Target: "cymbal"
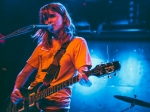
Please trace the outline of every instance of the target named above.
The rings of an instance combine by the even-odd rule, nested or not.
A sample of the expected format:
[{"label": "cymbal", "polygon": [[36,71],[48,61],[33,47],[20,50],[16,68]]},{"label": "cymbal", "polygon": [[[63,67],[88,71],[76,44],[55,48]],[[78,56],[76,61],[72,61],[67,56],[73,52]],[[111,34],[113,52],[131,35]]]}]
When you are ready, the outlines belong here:
[{"label": "cymbal", "polygon": [[144,102],[146,101],[139,100],[135,98],[131,98],[126,96],[114,95],[114,97],[120,100],[133,104],[141,106],[150,108],[150,103]]}]

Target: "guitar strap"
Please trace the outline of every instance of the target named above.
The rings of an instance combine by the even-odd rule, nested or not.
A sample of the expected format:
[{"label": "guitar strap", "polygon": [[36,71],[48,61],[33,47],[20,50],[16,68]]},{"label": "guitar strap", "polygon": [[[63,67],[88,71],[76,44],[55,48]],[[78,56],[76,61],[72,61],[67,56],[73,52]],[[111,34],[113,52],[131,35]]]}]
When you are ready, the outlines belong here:
[{"label": "guitar strap", "polygon": [[43,81],[46,82],[51,82],[52,80],[57,78],[60,68],[60,64],[59,64],[61,57],[65,54],[66,50],[66,49],[68,46],[70,42],[71,41],[64,43],[61,47],[57,52],[54,57],[54,59],[52,63],[51,63],[47,69],[42,70],[42,72],[46,72],[46,73],[45,77]]}]

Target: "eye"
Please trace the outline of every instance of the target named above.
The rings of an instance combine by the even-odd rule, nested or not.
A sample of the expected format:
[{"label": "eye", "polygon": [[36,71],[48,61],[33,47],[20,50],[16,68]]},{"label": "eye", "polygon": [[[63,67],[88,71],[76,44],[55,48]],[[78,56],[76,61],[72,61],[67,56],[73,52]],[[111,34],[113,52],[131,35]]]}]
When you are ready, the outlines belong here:
[{"label": "eye", "polygon": [[50,18],[52,18],[56,16],[55,14],[51,14],[47,16]]},{"label": "eye", "polygon": [[47,18],[53,18],[57,16],[55,14],[51,14],[49,15],[43,15],[44,22],[45,21],[49,19]]},{"label": "eye", "polygon": [[48,16],[47,15],[43,15],[43,17],[44,21],[48,20]]}]

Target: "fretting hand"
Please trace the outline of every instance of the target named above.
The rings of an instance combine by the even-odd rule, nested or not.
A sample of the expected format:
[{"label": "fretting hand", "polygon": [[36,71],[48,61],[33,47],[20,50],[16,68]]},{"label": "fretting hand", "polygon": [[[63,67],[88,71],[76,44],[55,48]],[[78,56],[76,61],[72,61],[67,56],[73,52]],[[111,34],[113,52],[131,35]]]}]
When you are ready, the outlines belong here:
[{"label": "fretting hand", "polygon": [[92,85],[91,81],[89,80],[87,75],[86,75],[84,71],[87,71],[88,69],[88,67],[84,66],[82,67],[80,67],[78,71],[79,81],[80,84],[84,86],[87,86],[88,87]]}]

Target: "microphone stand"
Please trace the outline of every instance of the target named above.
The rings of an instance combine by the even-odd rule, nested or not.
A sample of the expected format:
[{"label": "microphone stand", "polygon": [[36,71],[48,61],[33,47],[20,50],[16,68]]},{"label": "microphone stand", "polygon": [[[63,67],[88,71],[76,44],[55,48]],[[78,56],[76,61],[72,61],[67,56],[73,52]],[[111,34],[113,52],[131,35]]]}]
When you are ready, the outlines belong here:
[{"label": "microphone stand", "polygon": [[1,38],[0,39],[0,40],[4,40],[15,36],[19,36],[19,35],[27,33],[32,31],[36,28],[35,25],[31,25],[24,27],[9,34]]}]

